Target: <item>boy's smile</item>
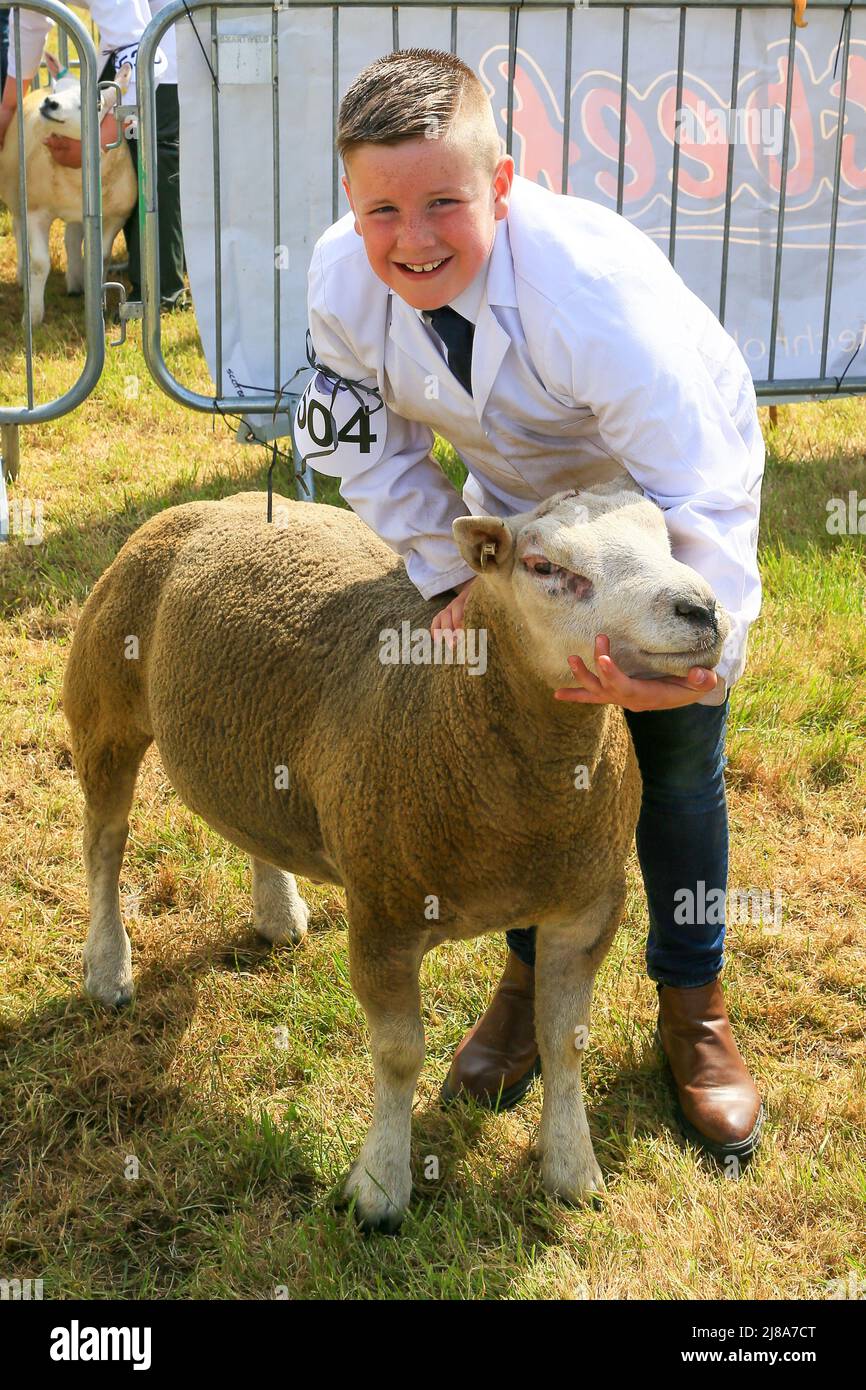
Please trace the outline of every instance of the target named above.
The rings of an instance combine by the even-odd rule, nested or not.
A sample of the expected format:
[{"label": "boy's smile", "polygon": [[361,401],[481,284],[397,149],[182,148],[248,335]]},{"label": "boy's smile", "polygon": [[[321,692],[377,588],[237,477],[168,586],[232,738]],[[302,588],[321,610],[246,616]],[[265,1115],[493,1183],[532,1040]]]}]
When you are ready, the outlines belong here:
[{"label": "boy's smile", "polygon": [[511,156],[501,157],[492,176],[479,164],[472,141],[458,136],[433,139],[417,137],[391,145],[367,143],[354,147],[346,156],[343,185],[355,216],[355,231],[362,236],[370,265],[379,278],[415,309],[428,310],[448,304],[470,284],[492,249],[496,221],[506,217],[514,167]]}]

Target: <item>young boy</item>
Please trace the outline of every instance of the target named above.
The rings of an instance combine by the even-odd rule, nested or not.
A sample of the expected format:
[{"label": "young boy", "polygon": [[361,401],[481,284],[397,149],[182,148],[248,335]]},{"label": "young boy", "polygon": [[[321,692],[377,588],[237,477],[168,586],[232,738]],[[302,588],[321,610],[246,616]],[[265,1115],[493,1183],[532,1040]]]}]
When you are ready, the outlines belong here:
[{"label": "young boy", "polygon": [[[408,574],[424,597],[444,599],[432,628],[459,627],[473,577],[452,540],[452,521],[465,514],[516,515],[561,489],[585,487],[624,467],[664,512],[674,556],[706,577],[733,619],[731,633],[716,672],[693,668],[687,679],[635,680],[614,666],[604,634],[598,634],[593,670],[573,658],[576,688],[556,692],[564,700],[622,705],[644,779],[636,841],[651,920],[645,960],[659,993],[659,1037],[671,1067],[687,1133],[718,1157],[750,1155],[759,1142],[764,1108],[731,1034],[720,985],[725,923],[678,922],[678,893],[726,889],[728,858],[724,741],[729,689],[744,670],[747,630],[761,608],[756,548],[764,452],[750,373],[735,344],[648,237],[617,214],[586,200],[556,195],[514,174],[513,160],[502,154],[490,103],[473,71],[449,53],[411,49],[380,58],[357,77],[341,101],[337,140],[351,212],[328,229],[315,246],[309,274],[308,310],[312,342],[320,363],[336,376],[377,387],[385,406],[365,418],[352,395],[321,375],[311,387],[323,410],[332,410],[337,449],[310,460],[316,469],[342,478],[342,498],[405,559]],[[533,1021],[534,930],[508,932],[509,962],[489,1009],[458,1047],[443,1095],[471,1095],[484,1104],[514,1105],[525,1093],[540,1067]],[[454,445],[470,472],[460,499],[430,455],[434,430]]]}]

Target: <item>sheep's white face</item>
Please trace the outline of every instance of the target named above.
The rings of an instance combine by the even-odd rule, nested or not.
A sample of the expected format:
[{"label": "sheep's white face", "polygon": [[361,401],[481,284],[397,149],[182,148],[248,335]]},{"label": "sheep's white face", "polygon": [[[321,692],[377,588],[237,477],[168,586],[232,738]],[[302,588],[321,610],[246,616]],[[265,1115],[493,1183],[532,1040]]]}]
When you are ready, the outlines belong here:
[{"label": "sheep's white face", "polygon": [[75,139],[81,139],[81,88],[78,79],[70,74],[54,82],[52,90],[45,98],[39,108],[39,115],[51,128],[55,134]]},{"label": "sheep's white face", "polygon": [[578,654],[593,671],[595,639],[600,632],[609,636],[611,657],[630,676],[686,675],[694,665],[712,668],[718,663],[730,626],[729,616],[716,600],[710,585],[688,566],[674,560],[662,511],[639,492],[609,483],[586,491],[558,493],[533,511],[503,521],[495,518],[463,518],[454,524],[455,536],[467,561],[480,570],[481,548],[486,542],[488,551],[483,569],[519,616],[538,673],[555,688],[576,684],[567,657]]}]

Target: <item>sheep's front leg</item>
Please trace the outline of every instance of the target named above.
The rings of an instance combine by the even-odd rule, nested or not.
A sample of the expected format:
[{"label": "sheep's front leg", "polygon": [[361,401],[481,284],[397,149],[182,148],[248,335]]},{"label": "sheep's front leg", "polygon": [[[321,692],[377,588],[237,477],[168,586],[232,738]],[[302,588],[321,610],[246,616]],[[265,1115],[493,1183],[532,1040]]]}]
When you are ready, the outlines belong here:
[{"label": "sheep's front leg", "polygon": [[410,1165],[411,1114],[416,1082],[423,1062],[425,1048],[418,978],[424,943],[396,947],[392,935],[381,930],[367,933],[350,913],[350,968],[352,985],[364,1009],[369,1026],[374,1073],[374,1110],[372,1124],[358,1159],[344,1186],[344,1199],[356,1198],[355,1215],[362,1229],[393,1233],[399,1226],[410,1201],[412,1184]]},{"label": "sheep's front leg", "polygon": [[66,258],[66,287],[68,296],[82,295],[84,286],[84,269],[82,244],[83,238],[83,226],[79,223],[67,223],[64,232],[64,239]]},{"label": "sheep's front leg", "polygon": [[259,935],[273,944],[299,944],[307,934],[309,918],[309,907],[299,893],[294,876],[252,856],[252,891],[255,928]]},{"label": "sheep's front leg", "polygon": [[29,241],[30,261],[30,315],[31,325],[35,327],[42,323],[44,316],[44,294],[50,267],[49,233],[53,216],[44,212],[27,214],[27,233]]},{"label": "sheep's front leg", "polygon": [[588,1041],[592,992],[596,973],[620,921],[625,891],[619,888],[600,899],[571,926],[539,928],[537,939],[536,983],[536,1029],[542,1061],[543,1105],[537,1149],[541,1160],[542,1180],[547,1191],[573,1202],[603,1187],[603,1178],[595,1157],[583,1100],[581,1081],[582,1059]]},{"label": "sheep's front leg", "polygon": [[22,221],[20,217],[13,213],[12,218],[13,231],[15,240],[17,261],[16,266],[16,282],[19,286],[23,286],[24,268],[24,249],[22,237]]}]

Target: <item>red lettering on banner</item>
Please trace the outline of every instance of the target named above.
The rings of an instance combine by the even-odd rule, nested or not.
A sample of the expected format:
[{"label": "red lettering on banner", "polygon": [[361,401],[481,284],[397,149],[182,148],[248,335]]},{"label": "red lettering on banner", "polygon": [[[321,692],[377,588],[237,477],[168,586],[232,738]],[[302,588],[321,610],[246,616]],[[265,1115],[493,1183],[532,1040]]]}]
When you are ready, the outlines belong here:
[{"label": "red lettering on banner", "polygon": [[[563,130],[554,126],[548,113],[548,108],[530,73],[518,64],[515,69],[513,132],[521,143],[519,171],[523,176],[539,183],[543,178],[552,191],[560,192],[562,184],[562,158]],[[576,143],[570,139],[569,144],[567,169],[580,160],[580,150]],[[499,65],[500,74],[507,84],[508,63]]]},{"label": "red lettering on banner", "polygon": [[[678,193],[684,210],[694,215],[694,228],[709,228],[725,197],[729,148],[745,145],[748,155],[735,163],[732,196],[745,218],[754,217],[753,205],[779,193],[787,70],[786,41],[767,46],[766,53],[741,81],[736,105],[695,72],[685,72],[680,112],[676,112],[676,84],[669,70],[642,91],[629,89],[624,150],[623,211],[639,225],[657,218],[656,201],[671,199],[672,143],[679,141]],[[827,237],[821,219],[827,214],[837,134],[834,124],[840,93],[839,77],[832,78],[833,53],[812,54],[798,41],[792,80],[791,125],[788,150],[786,239],[797,236],[801,245]],[[571,132],[566,163],[572,175],[566,188],[616,207],[621,85],[614,72],[586,67],[571,92]],[[514,112],[514,153],[519,173],[558,192],[561,188],[563,120],[550,80],[532,55],[520,50],[515,75]],[[866,54],[849,54],[846,118],[841,140],[841,177],[844,196],[840,206],[840,226],[853,225],[854,210],[866,206]],[[497,45],[483,57],[479,70],[489,88],[500,131],[505,127],[507,107],[508,50]]]},{"label": "red lettering on banner", "polygon": [[[789,144],[786,184],[786,197],[800,195],[809,191],[814,177],[814,145],[811,113],[802,79],[795,63],[791,97],[791,136]],[[758,120],[747,122],[749,152],[756,169],[760,169],[761,138],[760,133],[760,92],[752,92],[747,105],[748,116],[755,108]],[[787,78],[787,58],[779,61],[779,82],[767,85],[766,94],[766,105],[771,111],[777,105],[784,113]],[[771,155],[767,159],[769,183],[774,192],[779,192],[781,185],[781,163]]]},{"label": "red lettering on banner", "polygon": [[[704,139],[698,143],[687,139],[681,124],[679,140],[681,159],[678,177],[678,191],[700,199],[713,199],[724,196],[727,181],[728,141],[720,122],[707,128],[702,119],[707,110],[707,103],[692,91],[683,87],[682,106],[693,112],[693,120],[703,131]],[[663,96],[659,109],[659,121],[663,132],[673,143],[676,117],[676,87],[671,87]],[[704,176],[697,179],[682,163],[683,156],[703,166]]]},{"label": "red lettering on banner", "polygon": [[[649,136],[639,115],[627,104],[624,156],[624,205],[646,197],[651,192],[656,174],[655,156]],[[610,160],[615,170],[618,166],[619,146],[620,94],[596,88],[586,94],[581,107],[581,122],[583,131],[593,147]],[[603,171],[596,176],[597,187],[615,203],[617,193],[617,176]],[[616,134],[609,130],[604,119],[605,110],[613,113],[617,126]]]},{"label": "red lettering on banner", "polygon": [[[866,166],[857,165],[855,154],[856,136],[850,129],[848,134],[843,131],[841,161],[841,177],[851,189],[866,189]],[[866,111],[866,60],[857,55],[850,55],[846,95],[846,112],[852,103]],[[840,83],[837,82],[831,89],[837,100],[840,94]],[[854,123],[849,113],[848,118],[849,127]]]}]

